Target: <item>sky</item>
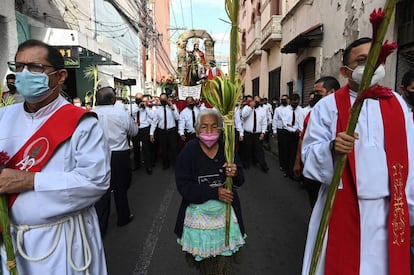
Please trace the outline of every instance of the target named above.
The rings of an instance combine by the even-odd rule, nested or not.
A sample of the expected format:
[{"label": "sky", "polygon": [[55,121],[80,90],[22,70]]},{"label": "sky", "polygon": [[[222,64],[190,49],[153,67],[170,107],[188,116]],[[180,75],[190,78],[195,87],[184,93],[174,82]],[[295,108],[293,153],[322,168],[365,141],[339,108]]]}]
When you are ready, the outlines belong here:
[{"label": "sky", "polygon": [[[215,56],[229,56],[229,47],[230,23],[225,8],[225,0],[171,0],[171,9],[170,21],[171,28],[200,29],[205,30],[212,36],[215,41]],[[175,43],[177,40],[179,35],[186,30],[175,30],[170,30],[171,40],[171,55],[172,59],[176,60],[176,48]],[[204,46],[200,44],[200,49],[204,51]]]}]

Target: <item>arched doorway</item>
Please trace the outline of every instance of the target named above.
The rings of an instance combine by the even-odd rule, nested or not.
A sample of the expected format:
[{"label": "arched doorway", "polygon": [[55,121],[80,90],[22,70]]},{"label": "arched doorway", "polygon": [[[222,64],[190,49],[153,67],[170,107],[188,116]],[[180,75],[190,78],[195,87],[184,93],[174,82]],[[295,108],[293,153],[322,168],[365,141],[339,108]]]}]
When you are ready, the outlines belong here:
[{"label": "arched doorway", "polygon": [[178,78],[182,84],[187,75],[188,71],[187,72],[188,52],[190,51],[187,47],[188,42],[193,45],[197,43],[200,45],[198,46],[204,45],[204,51],[205,66],[209,66],[210,62],[214,60],[214,46],[215,42],[209,33],[204,30],[187,30],[179,36],[177,43],[177,66]]}]

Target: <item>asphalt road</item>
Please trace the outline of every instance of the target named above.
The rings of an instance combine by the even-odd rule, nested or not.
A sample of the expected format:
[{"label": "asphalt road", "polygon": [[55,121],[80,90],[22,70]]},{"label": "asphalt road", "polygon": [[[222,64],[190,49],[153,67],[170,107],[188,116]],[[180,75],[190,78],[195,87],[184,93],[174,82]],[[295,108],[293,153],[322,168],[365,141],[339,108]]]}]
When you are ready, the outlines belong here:
[{"label": "asphalt road", "polygon": [[[265,153],[270,169],[268,173],[264,173],[257,167],[252,167],[246,171],[246,182],[239,192],[247,235],[246,244],[241,250],[240,263],[233,267],[231,274],[249,275],[256,274],[276,274],[291,275],[300,274],[303,253],[310,211],[309,203],[305,192],[298,183],[284,177],[278,168],[277,157],[269,153]],[[199,274],[193,269],[188,267],[173,232],[176,217],[181,199],[175,187],[174,174],[172,170],[162,170],[159,165],[154,168],[154,173],[150,176],[145,173],[145,169],[141,168],[133,173],[133,182],[129,191],[129,199],[131,211],[135,215],[135,219],[128,225],[124,227],[116,227],[116,213],[112,208],[109,225],[104,241],[109,274],[113,275],[134,274],[181,274]]]}]

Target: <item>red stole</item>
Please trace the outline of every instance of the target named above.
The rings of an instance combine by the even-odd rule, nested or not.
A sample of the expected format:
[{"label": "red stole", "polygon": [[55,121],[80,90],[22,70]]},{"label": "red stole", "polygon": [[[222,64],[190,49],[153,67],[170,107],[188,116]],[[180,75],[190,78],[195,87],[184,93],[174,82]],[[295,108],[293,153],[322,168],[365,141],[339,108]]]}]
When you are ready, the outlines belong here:
[{"label": "red stole", "polygon": [[[75,130],[81,118],[85,115],[92,115],[97,116],[93,112],[89,112],[83,109],[70,104],[65,104],[56,111],[26,142],[10,160],[5,167],[9,168],[23,170],[33,172],[39,172],[49,160],[60,144],[69,139]],[[10,209],[18,195],[18,193],[8,195],[8,203]]]},{"label": "red stole", "polygon": [[[401,106],[395,96],[384,99],[379,99],[384,128],[384,138],[390,186],[390,204],[388,216],[388,259],[390,275],[403,275],[410,274],[410,233],[408,209],[405,192],[405,188],[408,171],[408,163],[405,120]],[[359,274],[360,266],[360,221],[355,172],[355,159],[354,150],[349,154],[342,177],[343,188],[338,190],[334,204],[328,231],[328,239],[326,252],[325,275],[353,275]],[[341,132],[346,130],[351,105],[348,85],[335,92],[335,98],[338,111],[337,133]]]},{"label": "red stole", "polygon": [[303,138],[307,129],[307,128],[309,121],[312,110],[310,110],[306,116],[304,120],[302,133],[301,134],[300,139],[303,140]]}]

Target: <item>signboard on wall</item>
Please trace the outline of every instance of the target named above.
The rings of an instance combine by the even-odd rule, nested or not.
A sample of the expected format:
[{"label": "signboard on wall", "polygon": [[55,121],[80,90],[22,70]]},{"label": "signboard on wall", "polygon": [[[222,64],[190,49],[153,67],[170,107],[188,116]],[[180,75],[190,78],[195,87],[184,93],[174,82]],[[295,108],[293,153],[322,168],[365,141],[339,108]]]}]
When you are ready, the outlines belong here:
[{"label": "signboard on wall", "polygon": [[75,46],[58,46],[57,48],[58,50],[64,58],[65,69],[66,68],[79,68],[80,66],[79,51],[79,47]]}]

